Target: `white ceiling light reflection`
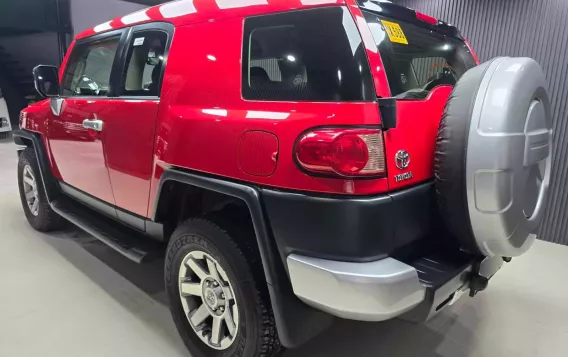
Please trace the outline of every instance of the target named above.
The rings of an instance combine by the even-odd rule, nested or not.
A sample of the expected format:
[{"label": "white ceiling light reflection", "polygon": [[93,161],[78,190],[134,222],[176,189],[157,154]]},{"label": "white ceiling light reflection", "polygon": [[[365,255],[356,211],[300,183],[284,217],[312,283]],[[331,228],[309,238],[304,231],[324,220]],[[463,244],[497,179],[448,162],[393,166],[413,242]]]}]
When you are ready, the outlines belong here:
[{"label": "white ceiling light reflection", "polygon": [[189,14],[194,13],[197,11],[193,3],[193,0],[179,0],[173,2],[167,3],[159,7],[160,12],[164,18],[172,18]]},{"label": "white ceiling light reflection", "polygon": [[212,55],[207,55],[207,58],[212,61],[216,61],[216,57]]},{"label": "white ceiling light reflection", "polygon": [[104,23],[103,23],[96,26],[92,29],[96,32],[100,32],[105,31],[112,29],[112,28],[110,25],[111,21],[109,21]]},{"label": "white ceiling light reflection", "polygon": [[290,113],[279,112],[261,111],[247,111],[246,118],[251,119],[269,119],[280,120],[287,119],[290,115]]},{"label": "white ceiling light reflection", "polygon": [[128,25],[144,21],[150,20],[150,18],[147,14],[146,11],[148,10],[145,10],[137,12],[122,17],[121,22],[127,25]]},{"label": "white ceiling light reflection", "polygon": [[206,114],[218,116],[222,116],[226,117],[228,115],[228,111],[225,109],[202,109],[202,112]]},{"label": "white ceiling light reflection", "polygon": [[295,62],[296,60],[296,58],[292,55],[288,55],[287,58],[287,60],[291,62]]},{"label": "white ceiling light reflection", "polygon": [[372,22],[368,24],[369,28],[374,39],[376,44],[380,44],[385,39],[386,35],[386,33],[384,29],[379,24],[375,22]]},{"label": "white ceiling light reflection", "polygon": [[217,5],[220,9],[224,9],[237,8],[258,5],[266,5],[268,4],[267,0],[216,0]]},{"label": "white ceiling light reflection", "polygon": [[378,48],[370,31],[364,18],[360,16],[356,16],[356,21],[361,34],[362,39],[366,49],[374,53],[378,53]]}]

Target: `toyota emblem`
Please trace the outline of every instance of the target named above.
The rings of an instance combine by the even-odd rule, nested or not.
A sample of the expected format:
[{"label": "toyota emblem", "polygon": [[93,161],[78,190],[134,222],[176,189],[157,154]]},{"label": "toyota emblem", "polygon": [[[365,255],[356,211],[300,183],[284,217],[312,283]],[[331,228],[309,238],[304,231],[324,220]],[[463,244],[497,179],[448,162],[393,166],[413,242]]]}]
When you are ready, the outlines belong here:
[{"label": "toyota emblem", "polygon": [[403,150],[400,150],[396,153],[395,157],[395,161],[396,167],[402,170],[407,168],[409,165],[410,161],[410,157],[407,151]]}]

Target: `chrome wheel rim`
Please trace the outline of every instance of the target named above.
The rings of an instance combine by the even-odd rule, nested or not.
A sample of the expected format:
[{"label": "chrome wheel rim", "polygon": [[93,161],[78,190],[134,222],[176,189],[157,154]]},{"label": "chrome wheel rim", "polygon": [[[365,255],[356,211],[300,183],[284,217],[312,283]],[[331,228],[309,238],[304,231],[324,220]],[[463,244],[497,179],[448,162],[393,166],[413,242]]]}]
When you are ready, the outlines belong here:
[{"label": "chrome wheel rim", "polygon": [[26,165],[23,170],[23,184],[25,197],[27,205],[31,213],[35,216],[37,216],[39,211],[39,197],[37,189],[37,182],[30,166]]},{"label": "chrome wheel rim", "polygon": [[233,289],[226,273],[222,266],[210,255],[202,251],[192,251],[187,254],[182,261],[179,271],[179,293],[183,309],[190,325],[198,336],[205,344],[214,349],[223,350],[231,346],[234,341],[238,331],[239,319],[237,303]]}]

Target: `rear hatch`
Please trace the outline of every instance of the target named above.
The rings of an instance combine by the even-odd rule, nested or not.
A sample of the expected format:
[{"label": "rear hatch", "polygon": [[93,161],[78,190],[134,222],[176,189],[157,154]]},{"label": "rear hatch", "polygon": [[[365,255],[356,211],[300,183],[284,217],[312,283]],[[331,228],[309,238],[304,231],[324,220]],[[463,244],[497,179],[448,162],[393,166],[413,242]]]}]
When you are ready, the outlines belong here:
[{"label": "rear hatch", "polygon": [[381,2],[361,1],[360,6],[380,54],[392,97],[396,99],[397,111],[397,126],[384,132],[385,146],[390,190],[398,189],[431,179],[433,175],[433,164],[436,138],[439,124],[445,104],[451,92],[453,86],[466,71],[476,65],[476,61],[466,42],[455,28],[433,18],[394,4]]}]

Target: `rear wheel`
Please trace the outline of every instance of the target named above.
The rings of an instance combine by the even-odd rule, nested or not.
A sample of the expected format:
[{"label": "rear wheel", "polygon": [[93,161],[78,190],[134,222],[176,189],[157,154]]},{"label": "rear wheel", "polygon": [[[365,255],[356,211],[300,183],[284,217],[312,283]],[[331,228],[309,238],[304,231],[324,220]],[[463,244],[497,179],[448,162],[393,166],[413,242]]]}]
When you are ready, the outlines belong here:
[{"label": "rear wheel", "polygon": [[29,223],[34,229],[44,232],[60,229],[63,224],[63,218],[53,211],[48,201],[40,174],[36,155],[33,149],[28,147],[21,152],[18,164],[18,183],[21,200],[25,215]]},{"label": "rear wheel", "polygon": [[266,357],[278,355],[280,345],[267,295],[265,282],[252,258],[235,243],[235,236],[242,233],[226,225],[221,226],[214,218],[210,220],[195,218],[187,221],[176,229],[169,243],[166,257],[165,280],[172,315],[180,335],[192,356],[221,356]]}]

